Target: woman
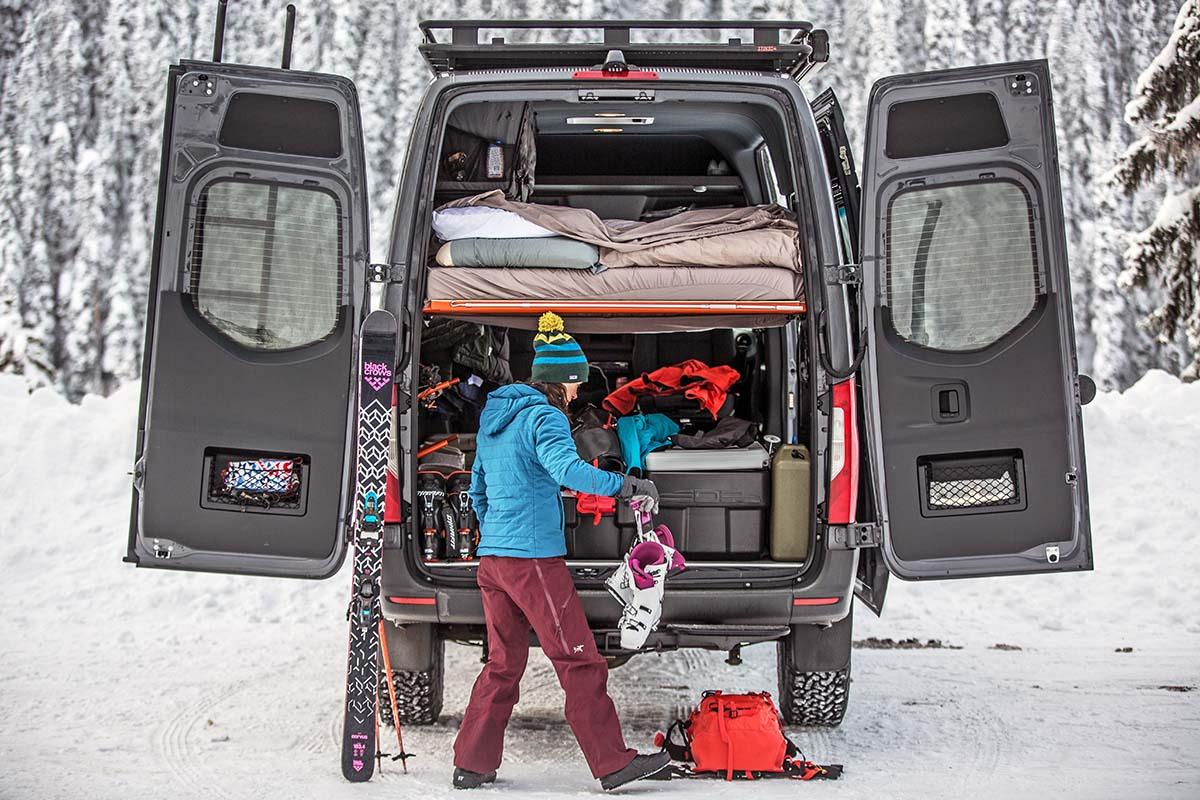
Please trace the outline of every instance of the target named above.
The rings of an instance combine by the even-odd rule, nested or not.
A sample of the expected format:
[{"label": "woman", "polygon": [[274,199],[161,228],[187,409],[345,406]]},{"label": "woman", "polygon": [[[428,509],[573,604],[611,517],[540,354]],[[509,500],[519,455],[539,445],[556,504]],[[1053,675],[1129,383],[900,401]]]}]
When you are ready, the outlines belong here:
[{"label": "woman", "polygon": [[509,384],[491,392],[481,415],[470,495],[480,523],[478,580],[487,628],[488,660],[474,686],[455,745],[453,786],[466,789],[494,781],[502,756],[504,734],[527,661],[530,626],[553,665],[566,695],[565,716],[594,775],[607,790],[661,771],[670,763],[667,753],[639,754],[625,745],[614,705],[606,690],[607,663],[598,651],[566,564],[560,486],[587,493],[634,499],[652,511],[657,509],[658,494],[652,482],[598,469],[578,458],[566,412],[590,368],[579,344],[564,331],[559,315],[546,312],[539,321],[530,384]]}]

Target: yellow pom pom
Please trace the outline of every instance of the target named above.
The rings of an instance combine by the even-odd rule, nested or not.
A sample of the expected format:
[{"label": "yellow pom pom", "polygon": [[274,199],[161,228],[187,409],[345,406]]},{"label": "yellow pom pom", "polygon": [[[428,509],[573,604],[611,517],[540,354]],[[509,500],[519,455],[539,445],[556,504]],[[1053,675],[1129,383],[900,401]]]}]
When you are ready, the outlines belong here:
[{"label": "yellow pom pom", "polygon": [[564,324],[562,318],[554,312],[546,312],[539,317],[538,328],[538,332],[545,332],[560,331],[564,329]]}]

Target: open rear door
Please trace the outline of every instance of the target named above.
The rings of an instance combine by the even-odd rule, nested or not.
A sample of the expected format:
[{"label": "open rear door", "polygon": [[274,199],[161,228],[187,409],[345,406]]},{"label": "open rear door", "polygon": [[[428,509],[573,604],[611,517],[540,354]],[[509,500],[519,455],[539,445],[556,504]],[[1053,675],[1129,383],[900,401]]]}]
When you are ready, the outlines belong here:
[{"label": "open rear door", "polygon": [[862,244],[865,291],[873,314],[865,372],[871,466],[884,529],[883,554],[889,569],[903,578],[940,578],[1090,569],[1092,562],[1079,392],[1049,74],[1045,60],[885,78],[875,85],[870,96],[863,176]]},{"label": "open rear door", "polygon": [[337,76],[209,62],[185,62],[170,68],[136,453],[135,484],[127,560],[145,567],[322,578],[336,571],[345,553],[355,341],[363,297],[367,259],[366,185],[359,112],[353,83]]},{"label": "open rear door", "polygon": [[[842,265],[859,264],[861,259],[859,234],[861,197],[859,178],[841,107],[832,89],[826,89],[812,101],[811,106],[821,141],[825,163],[830,181],[830,195],[837,221]],[[878,615],[881,611],[890,573],[875,548],[864,548],[859,551],[855,588],[855,593],[859,600]],[[872,519],[874,504],[868,481],[859,481],[859,497],[855,498],[855,510],[868,515],[858,519]],[[859,318],[861,303],[847,302],[848,321],[855,348],[866,345],[858,339],[863,323]],[[861,466],[869,475],[870,451],[860,451]],[[861,384],[855,384],[854,403],[861,403]],[[852,285],[839,288],[845,293],[862,291]],[[863,437],[858,430],[855,440],[862,441]]]}]

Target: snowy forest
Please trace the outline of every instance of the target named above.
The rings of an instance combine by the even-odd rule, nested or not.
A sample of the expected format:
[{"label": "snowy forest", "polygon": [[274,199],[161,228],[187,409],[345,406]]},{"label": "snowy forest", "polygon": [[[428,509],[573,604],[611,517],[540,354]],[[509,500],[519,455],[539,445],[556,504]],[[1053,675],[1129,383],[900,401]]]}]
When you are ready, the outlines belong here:
[{"label": "snowy forest", "polygon": [[[864,105],[872,82],[885,74],[1046,57],[1053,74],[1080,367],[1105,388],[1126,388],[1151,367],[1195,378],[1200,322],[1196,309],[1200,227],[1197,151],[1200,138],[1200,13],[1194,0],[1056,0],[871,0],[735,3],[730,0],[549,0],[398,3],[393,0],[296,0],[298,15],[293,68],[346,74],[358,84],[365,119],[375,252],[380,252],[410,123],[429,73],[416,49],[418,19],[439,17],[587,19],[680,18],[808,19],[831,32],[832,61],[811,80],[810,96],[832,85],[845,108],[852,137],[860,149]],[[139,375],[168,62],[210,56],[216,0],[0,0],[0,371],[22,373],[30,387],[51,385],[73,399],[110,391]],[[278,64],[283,23],[284,0],[232,0],[224,59],[246,63]]]}]

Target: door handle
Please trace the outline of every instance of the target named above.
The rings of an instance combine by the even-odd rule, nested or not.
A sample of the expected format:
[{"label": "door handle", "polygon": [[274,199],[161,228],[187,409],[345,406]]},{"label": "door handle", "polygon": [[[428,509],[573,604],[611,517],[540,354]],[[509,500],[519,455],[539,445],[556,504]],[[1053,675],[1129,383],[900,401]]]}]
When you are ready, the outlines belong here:
[{"label": "door handle", "polygon": [[966,384],[961,382],[934,385],[931,389],[931,414],[934,421],[938,423],[949,423],[965,421],[968,417],[969,407],[968,391]]}]

